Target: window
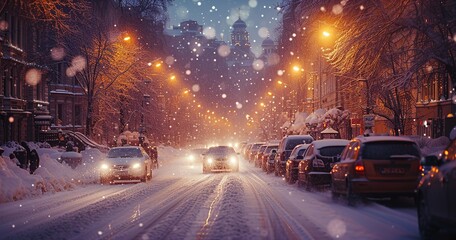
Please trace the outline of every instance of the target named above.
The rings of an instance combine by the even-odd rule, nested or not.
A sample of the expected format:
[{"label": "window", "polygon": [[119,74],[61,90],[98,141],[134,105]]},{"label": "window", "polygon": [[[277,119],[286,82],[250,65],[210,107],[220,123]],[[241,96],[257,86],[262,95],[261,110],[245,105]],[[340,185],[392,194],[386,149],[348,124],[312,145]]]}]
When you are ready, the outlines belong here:
[{"label": "window", "polygon": [[59,103],[58,105],[57,103],[57,121],[59,121],[59,120],[63,122],[63,104]]},{"label": "window", "polygon": [[390,160],[394,156],[413,156],[420,159],[420,151],[414,142],[389,141],[380,141],[378,142],[373,142],[365,143],[363,147],[362,154],[363,159],[378,160]]},{"label": "window", "polygon": [[82,114],[81,105],[75,105],[74,114],[74,125],[82,125]]}]

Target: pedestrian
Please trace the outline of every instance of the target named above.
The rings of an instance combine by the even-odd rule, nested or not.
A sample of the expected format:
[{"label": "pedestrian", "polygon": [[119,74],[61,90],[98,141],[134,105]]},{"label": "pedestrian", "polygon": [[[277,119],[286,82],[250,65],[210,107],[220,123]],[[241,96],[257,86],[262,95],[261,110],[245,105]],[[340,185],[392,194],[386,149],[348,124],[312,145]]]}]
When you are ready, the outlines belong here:
[{"label": "pedestrian", "polygon": [[30,164],[30,160],[31,150],[27,142],[23,141],[21,142],[21,146],[23,146],[26,152],[26,167],[23,169],[28,169]]},{"label": "pedestrian", "polygon": [[40,165],[40,161],[39,156],[35,148],[31,151],[30,158],[30,174],[33,174],[35,171]]}]

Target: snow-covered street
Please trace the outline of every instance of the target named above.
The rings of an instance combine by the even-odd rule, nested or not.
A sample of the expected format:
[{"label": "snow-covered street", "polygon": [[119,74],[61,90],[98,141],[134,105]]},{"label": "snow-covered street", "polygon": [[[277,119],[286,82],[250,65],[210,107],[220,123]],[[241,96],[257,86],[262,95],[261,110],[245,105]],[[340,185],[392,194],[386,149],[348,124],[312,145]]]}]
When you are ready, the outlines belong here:
[{"label": "snow-covered street", "polygon": [[191,164],[184,158],[185,154],[177,151],[172,154],[165,154],[166,158],[161,158],[162,167],[154,171],[153,181],[142,183],[135,183],[108,185],[86,184],[69,191],[59,192],[22,200],[0,204],[0,230],[2,239],[415,239],[419,238],[415,208],[405,198],[404,208],[399,205],[391,207],[374,202],[364,203],[351,208],[342,200],[334,202],[327,191],[308,192],[286,182],[272,174],[268,175],[242,160],[239,173],[221,173],[203,174],[201,164]]}]

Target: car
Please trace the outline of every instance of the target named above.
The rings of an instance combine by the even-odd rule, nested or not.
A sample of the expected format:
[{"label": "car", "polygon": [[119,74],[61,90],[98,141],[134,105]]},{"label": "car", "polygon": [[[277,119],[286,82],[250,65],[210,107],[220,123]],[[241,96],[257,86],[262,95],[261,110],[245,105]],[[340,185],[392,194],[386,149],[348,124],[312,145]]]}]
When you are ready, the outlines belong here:
[{"label": "car", "polygon": [[[261,169],[262,167],[263,171],[268,172],[268,168],[271,169],[273,169],[274,165],[274,161],[275,153],[277,150],[278,144],[268,144],[264,150],[262,155],[261,164]],[[273,154],[273,150],[275,150],[274,155]]]},{"label": "car", "polygon": [[100,168],[100,182],[103,184],[113,183],[114,181],[125,180],[139,180],[142,182],[152,179],[152,160],[143,148],[139,146],[124,146],[120,147],[115,147],[110,149],[107,154],[105,159],[102,162]]},{"label": "car", "polygon": [[292,151],[289,158],[286,163],[285,177],[285,181],[289,183],[289,184],[293,184],[297,180],[298,172],[298,167],[299,163],[303,158],[304,152],[305,154],[307,147],[308,149],[309,144],[298,144]]},{"label": "car", "polygon": [[416,195],[418,219],[418,223],[420,234],[423,239],[431,239],[436,238],[436,234],[441,230],[448,230],[453,229],[453,232],[447,232],[448,234],[455,235],[452,239],[455,239],[456,235],[454,231],[456,228],[456,173],[456,139],[454,139],[443,152],[440,159],[434,156],[430,158],[426,159],[426,165],[433,165],[429,172],[421,179],[416,191]]},{"label": "car", "polygon": [[233,147],[227,146],[216,146],[214,147],[210,147],[203,155],[203,173],[218,171],[232,171],[239,172],[239,158]]},{"label": "car", "polygon": [[262,146],[266,143],[264,142],[255,142],[255,144],[254,142],[248,152],[248,161],[250,162],[254,162],[256,154],[257,154],[261,146]]},{"label": "car", "polygon": [[261,145],[257,152],[257,153],[254,157],[254,166],[257,167],[261,168],[262,166],[262,158],[264,151],[267,147],[267,144],[263,144],[265,145]]},{"label": "car", "polygon": [[309,145],[302,159],[298,164],[297,176],[298,186],[305,186],[306,190],[311,190],[314,186],[329,185],[331,178],[330,172],[333,166],[338,160],[342,152],[350,141],[343,139],[323,139],[321,140],[316,140]]},{"label": "car", "polygon": [[283,137],[278,147],[277,153],[275,157],[275,162],[274,171],[276,176],[282,176],[285,172],[285,168],[286,162],[295,146],[299,144],[309,144],[313,141],[314,141],[313,137],[310,135],[288,135],[284,137]]},{"label": "car", "polygon": [[277,154],[277,149],[275,148],[273,149],[272,149],[270,154],[269,155],[267,160],[266,173],[268,174],[274,172],[275,172],[275,158]]},{"label": "car", "polygon": [[339,195],[345,195],[348,201],[349,205],[354,205],[358,199],[365,197],[372,196],[389,197],[394,199],[400,196],[413,196],[420,177],[420,163],[421,153],[417,144],[408,138],[397,136],[360,136],[351,140],[342,153],[340,161],[335,164],[331,171],[331,192],[334,199],[338,199]]}]

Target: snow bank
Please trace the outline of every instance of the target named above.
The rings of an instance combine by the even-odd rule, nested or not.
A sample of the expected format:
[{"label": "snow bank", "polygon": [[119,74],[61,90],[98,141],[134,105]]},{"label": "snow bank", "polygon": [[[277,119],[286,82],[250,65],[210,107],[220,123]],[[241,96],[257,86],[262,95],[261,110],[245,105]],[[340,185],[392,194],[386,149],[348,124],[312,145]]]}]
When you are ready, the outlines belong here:
[{"label": "snow bank", "polygon": [[433,139],[431,138],[420,136],[407,136],[411,139],[417,143],[421,150],[422,155],[425,156],[433,155],[435,156],[439,156],[445,148],[449,145],[450,141],[448,137],[443,136],[438,138]]},{"label": "snow bank", "polygon": [[[95,148],[89,148],[79,153],[64,152],[63,149],[55,148],[50,148],[49,146],[41,144],[28,143],[31,149],[36,149],[40,159],[40,167],[31,175],[28,171],[17,166],[15,162],[8,157],[14,151],[18,144],[9,142],[7,146],[2,146],[4,152],[0,159],[0,203],[14,201],[22,199],[34,197],[44,194],[52,193],[74,189],[81,186],[89,184],[98,184],[99,180],[99,165],[106,155]],[[158,146],[158,156],[160,164],[166,164],[169,160],[184,156],[183,151],[169,146]],[[61,163],[57,160],[63,155],[62,154],[82,156],[82,163],[73,169],[65,163]]]},{"label": "snow bank", "polygon": [[40,159],[40,167],[32,174],[16,165],[15,161],[11,160],[9,156],[18,145],[10,142],[7,146],[1,146],[5,151],[0,158],[0,203],[18,200],[37,196],[48,193],[53,193],[73,189],[79,185],[93,183],[97,183],[99,177],[97,169],[98,163],[105,155],[96,149],[88,149],[81,152],[82,158],[82,164],[73,169],[65,163],[61,163],[57,160],[63,153],[63,149],[53,148],[49,148],[45,145],[39,144],[28,143],[31,149],[36,149]]}]

